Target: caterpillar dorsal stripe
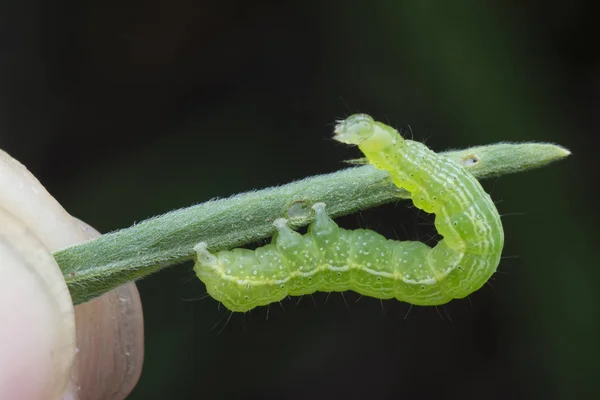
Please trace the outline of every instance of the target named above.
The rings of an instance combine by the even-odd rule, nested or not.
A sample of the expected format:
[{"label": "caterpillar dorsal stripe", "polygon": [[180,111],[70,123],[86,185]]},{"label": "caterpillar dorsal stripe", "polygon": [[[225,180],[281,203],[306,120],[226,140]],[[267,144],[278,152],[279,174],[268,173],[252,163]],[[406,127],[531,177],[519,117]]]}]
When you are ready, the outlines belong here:
[{"label": "caterpillar dorsal stripe", "polygon": [[194,269],[199,278],[205,283],[208,293],[231,310],[241,312],[282,300],[287,296],[300,296],[318,291],[329,292],[355,291],[363,295],[383,299],[393,298],[416,305],[442,305],[453,299],[465,297],[477,290],[492,276],[499,263],[504,241],[504,233],[498,212],[493,202],[477,180],[457,163],[428,149],[423,143],[403,139],[396,130],[363,114],[357,114],[337,123],[334,140],[357,146],[375,167],[388,171],[395,185],[409,191],[415,207],[436,215],[434,224],[442,238],[433,249],[421,242],[390,240],[371,230],[346,230],[339,227],[327,214],[323,203],[314,204],[315,219],[304,236],[292,230],[285,219],[278,219],[274,222],[277,232],[270,243],[253,251],[241,248],[211,254],[203,242],[195,246],[197,257]]}]

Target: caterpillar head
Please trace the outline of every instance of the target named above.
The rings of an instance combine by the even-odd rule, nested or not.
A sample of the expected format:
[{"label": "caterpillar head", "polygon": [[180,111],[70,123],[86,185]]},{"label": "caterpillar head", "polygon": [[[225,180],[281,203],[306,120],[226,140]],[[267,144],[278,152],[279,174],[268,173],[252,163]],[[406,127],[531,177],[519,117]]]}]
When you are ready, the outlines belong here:
[{"label": "caterpillar head", "polygon": [[338,122],[334,131],[334,139],[347,144],[358,145],[363,152],[379,151],[384,148],[395,144],[398,140],[402,141],[402,139],[396,130],[382,123],[374,121],[373,118],[365,114],[354,114],[346,119]]},{"label": "caterpillar head", "polygon": [[369,115],[363,114],[354,114],[346,119],[338,121],[334,131],[334,139],[344,143],[358,145],[366,140],[370,139],[373,136],[375,128],[375,121]]}]

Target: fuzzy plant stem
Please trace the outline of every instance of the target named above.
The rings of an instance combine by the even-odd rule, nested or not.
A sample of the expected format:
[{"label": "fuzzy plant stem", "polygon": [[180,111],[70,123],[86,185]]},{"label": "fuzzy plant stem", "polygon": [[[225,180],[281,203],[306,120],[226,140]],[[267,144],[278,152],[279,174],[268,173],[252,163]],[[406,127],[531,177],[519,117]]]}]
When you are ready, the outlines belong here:
[{"label": "fuzzy plant stem", "polygon": [[[211,252],[237,247],[272,236],[275,231],[272,221],[281,217],[287,218],[293,228],[312,223],[311,205],[318,202],[326,203],[329,216],[335,217],[411,197],[409,193],[394,186],[387,173],[368,165],[342,170],[334,173],[310,177],[293,183],[240,194],[224,199],[213,200],[187,208],[176,210],[147,220],[128,228],[106,234],[85,243],[58,250],[54,256],[64,275],[75,304],[85,302],[127,282],[141,278],[161,269],[193,259],[194,255],[193,246],[202,241],[207,243]],[[478,179],[499,176],[540,167],[568,156],[570,152],[563,147],[545,143],[498,143],[493,145],[476,147],[443,153],[448,157],[460,163]]]}]

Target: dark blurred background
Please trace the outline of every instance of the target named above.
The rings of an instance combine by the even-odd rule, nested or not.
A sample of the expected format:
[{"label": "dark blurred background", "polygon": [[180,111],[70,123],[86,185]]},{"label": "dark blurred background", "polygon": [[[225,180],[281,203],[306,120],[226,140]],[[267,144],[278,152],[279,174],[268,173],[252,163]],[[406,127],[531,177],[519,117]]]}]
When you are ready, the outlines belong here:
[{"label": "dark blurred background", "polygon": [[[595,246],[598,224],[597,200],[600,75],[597,16],[585,1],[415,1],[325,2],[156,0],[136,1],[33,1],[2,2],[0,12],[0,146],[26,165],[69,211],[103,232],[124,228],[148,217],[211,199],[340,169],[359,152],[331,141],[332,122],[359,110],[401,129],[413,128],[414,136],[436,151],[502,141],[552,141],[572,149],[573,157],[549,167],[483,182],[505,216],[506,245],[500,271],[490,283],[467,300],[455,301],[442,308],[412,308],[398,302],[344,296],[323,294],[262,309],[231,317],[211,299],[199,300],[206,291],[187,264],[169,268],[139,282],[146,322],[146,360],[140,382],[130,398],[284,398],[289,399],[390,398],[599,398],[600,277]],[[404,202],[338,219],[344,228],[368,227],[401,240],[426,239],[435,229]]]}]

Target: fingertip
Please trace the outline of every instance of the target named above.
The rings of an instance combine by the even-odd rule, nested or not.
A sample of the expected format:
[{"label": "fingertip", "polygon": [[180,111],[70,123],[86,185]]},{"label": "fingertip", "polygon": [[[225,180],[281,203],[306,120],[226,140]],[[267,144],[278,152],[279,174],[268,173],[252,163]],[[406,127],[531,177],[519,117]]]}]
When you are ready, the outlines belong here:
[{"label": "fingertip", "polygon": [[22,222],[9,212],[0,207],[0,285],[0,319],[2,326],[0,335],[0,399],[51,399],[59,398],[65,390],[75,352],[75,332],[73,308],[66,286],[54,259],[49,251],[33,233]]}]

